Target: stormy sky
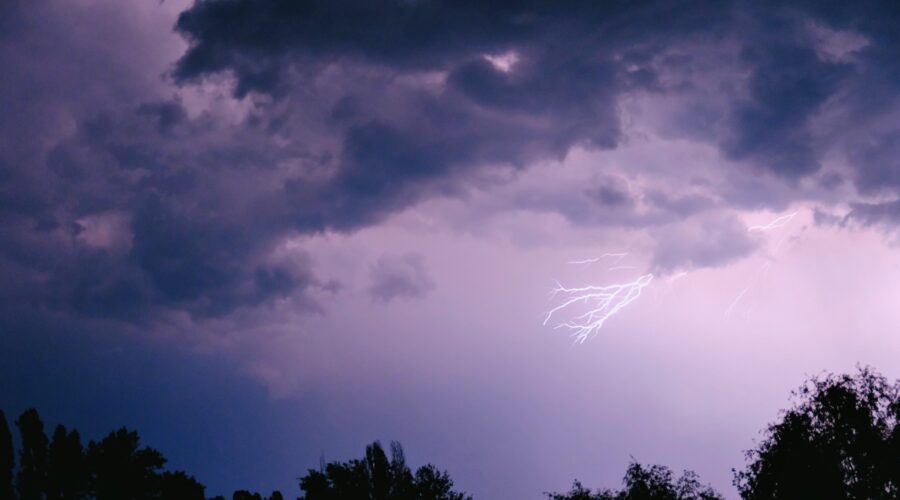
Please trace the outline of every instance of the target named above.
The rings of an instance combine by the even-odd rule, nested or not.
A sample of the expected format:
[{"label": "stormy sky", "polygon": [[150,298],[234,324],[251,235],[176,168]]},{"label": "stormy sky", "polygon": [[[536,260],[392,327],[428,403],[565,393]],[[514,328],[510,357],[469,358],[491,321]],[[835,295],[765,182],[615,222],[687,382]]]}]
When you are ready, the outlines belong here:
[{"label": "stormy sky", "polygon": [[[732,499],[731,471],[807,375],[868,365],[897,378],[900,271],[900,4],[886,1],[670,1],[202,0],[6,0],[0,4],[0,403],[9,415],[34,405],[48,422],[75,425],[90,439],[125,424],[219,495],[240,488],[298,493],[294,479],[320,461],[354,458],[374,439],[401,441],[412,463],[434,462],[475,498],[541,498],[544,491],[565,489],[575,477],[592,486],[616,486],[629,459],[694,470]],[[606,285],[653,273],[655,281],[586,343],[574,345],[566,330],[542,324],[557,280],[567,286]],[[606,253],[628,253],[616,263],[568,264]],[[753,229],[794,213],[783,226]]]}]

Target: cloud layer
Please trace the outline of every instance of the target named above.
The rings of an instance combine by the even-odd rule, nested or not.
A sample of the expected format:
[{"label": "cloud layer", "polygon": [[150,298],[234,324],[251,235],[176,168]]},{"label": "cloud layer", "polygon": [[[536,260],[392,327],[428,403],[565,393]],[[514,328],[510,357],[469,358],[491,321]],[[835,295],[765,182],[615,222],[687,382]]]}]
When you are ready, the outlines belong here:
[{"label": "cloud layer", "polygon": [[[5,8],[1,58],[11,74],[3,81],[3,144],[0,171],[5,236],[2,253],[10,280],[31,301],[85,315],[137,320],[157,307],[207,318],[293,296],[313,308],[310,291],[328,288],[305,257],[287,258],[278,248],[297,236],[362,229],[422,200],[508,183],[510,176],[538,162],[565,160],[573,149],[610,150],[630,140],[633,120],[644,120],[654,133],[704,142],[720,150],[721,168],[712,174],[679,164],[680,186],[631,186],[601,172],[574,197],[562,192],[524,193],[507,208],[558,211],[576,224],[660,228],[656,262],[664,268],[714,264],[724,259],[671,240],[679,225],[709,227],[709,215],[691,222],[700,212],[776,208],[795,200],[852,204],[853,221],[893,220],[892,197],[897,196],[895,102],[893,11],[878,3],[761,5],[738,2],[699,2],[675,6],[667,2],[576,2],[537,6],[531,3],[359,2],[304,2],[199,1],[180,14],[173,26],[188,47],[166,32],[172,19],[158,14],[147,23],[125,8],[103,3],[65,7],[45,2],[11,2]],[[658,177],[653,168],[629,166],[619,173],[630,179]],[[110,41],[105,44],[63,20],[82,19]],[[724,253],[735,258],[753,249],[744,243]],[[628,102],[644,102],[640,116],[628,111]],[[156,50],[159,56],[141,61],[132,55]]]}]

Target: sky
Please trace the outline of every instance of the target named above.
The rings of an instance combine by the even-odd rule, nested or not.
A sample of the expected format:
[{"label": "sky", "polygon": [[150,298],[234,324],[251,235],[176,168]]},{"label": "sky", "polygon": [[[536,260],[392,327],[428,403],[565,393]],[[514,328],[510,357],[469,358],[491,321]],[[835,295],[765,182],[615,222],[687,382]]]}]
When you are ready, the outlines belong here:
[{"label": "sky", "polygon": [[[93,440],[124,424],[219,495],[242,489],[300,494],[295,479],[321,461],[355,459],[374,440],[402,442],[412,465],[433,463],[449,472],[458,488],[483,499],[538,499],[579,479],[591,487],[616,487],[630,460],[693,470],[729,498],[736,498],[731,475],[807,376],[871,366],[891,379],[900,377],[897,299],[900,294],[900,4],[884,1],[628,1],[493,2],[418,0],[162,0],[8,0],[0,4],[0,407],[10,416],[35,406],[48,424],[65,423]],[[645,286],[623,303],[581,343],[571,335],[590,303],[577,303],[546,318],[572,288],[630,283],[643,275]]]}]

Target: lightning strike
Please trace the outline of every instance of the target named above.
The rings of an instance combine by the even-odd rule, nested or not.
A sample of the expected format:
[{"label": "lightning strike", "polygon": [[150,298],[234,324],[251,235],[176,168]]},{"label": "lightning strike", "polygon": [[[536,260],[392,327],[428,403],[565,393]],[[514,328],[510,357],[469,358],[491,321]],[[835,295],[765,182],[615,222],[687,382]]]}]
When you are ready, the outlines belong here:
[{"label": "lightning strike", "polygon": [[626,257],[629,253],[620,252],[622,253],[605,253],[596,258],[577,261],[571,261],[567,263],[569,264],[578,265],[596,263],[603,259],[608,258],[615,258],[613,264],[616,264]]},{"label": "lightning strike", "polygon": [[726,310],[724,315],[726,319],[730,314],[733,309],[743,297],[747,292],[750,288],[750,286],[745,287],[731,303]]},{"label": "lightning strike", "polygon": [[[772,264],[772,261],[766,261],[760,268],[748,284],[735,298],[726,309],[724,315],[726,319],[748,291],[752,287],[759,281],[760,277],[765,276],[768,272]],[[768,231],[786,226],[798,213],[798,211],[791,213],[777,218],[767,224],[751,226],[748,228],[748,232],[759,231]],[[790,235],[786,234],[779,239],[772,253],[772,257],[776,254],[784,242]]]},{"label": "lightning strike", "polygon": [[756,225],[748,227],[748,232],[761,231],[766,231],[782,227],[788,224],[798,213],[796,210],[795,212],[779,217],[765,225]]},{"label": "lightning strike", "polygon": [[561,294],[565,296],[563,302],[549,311],[543,323],[547,325],[554,315],[576,304],[590,304],[591,309],[584,313],[574,317],[570,320],[556,325],[554,329],[566,329],[571,330],[575,343],[581,344],[600,330],[607,320],[636,299],[640,297],[642,290],[648,286],[653,280],[653,274],[646,274],[630,282],[603,286],[589,286],[574,288],[569,288],[557,283],[557,287],[552,291],[553,295]]},{"label": "lightning strike", "polygon": [[685,271],[681,271],[667,278],[666,279],[666,286],[661,289],[657,289],[655,296],[655,299],[658,299],[662,296],[666,296],[672,293],[674,287],[674,283],[689,274]]},{"label": "lightning strike", "polygon": [[672,276],[668,279],[668,283],[671,284],[673,283],[679,279],[685,277],[689,273],[682,271]]},{"label": "lightning strike", "polygon": [[790,234],[785,234],[776,244],[772,252],[773,255],[777,253],[780,249],[783,243],[789,238]]}]

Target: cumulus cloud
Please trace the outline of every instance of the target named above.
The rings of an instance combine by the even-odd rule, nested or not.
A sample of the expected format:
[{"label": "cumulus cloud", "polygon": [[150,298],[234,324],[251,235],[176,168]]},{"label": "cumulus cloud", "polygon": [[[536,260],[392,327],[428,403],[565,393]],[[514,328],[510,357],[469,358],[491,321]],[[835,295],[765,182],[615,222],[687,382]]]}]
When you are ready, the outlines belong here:
[{"label": "cumulus cloud", "polygon": [[[713,145],[723,159],[717,177],[688,164],[666,167],[685,181],[673,186],[626,180],[653,178],[660,168],[647,163],[621,166],[615,175],[602,171],[567,192],[537,189],[506,198],[505,209],[558,212],[579,226],[646,229],[657,242],[657,267],[720,265],[754,248],[727,220],[707,213],[738,208],[779,208],[798,200],[856,203],[853,216],[867,223],[894,221],[892,205],[876,206],[900,193],[894,159],[897,140],[897,11],[870,3],[766,5],[714,1],[677,5],[670,2],[504,3],[201,0],[174,18],[112,2],[69,4],[12,1],[3,5],[0,59],[9,72],[0,84],[0,212],[5,223],[0,255],[9,288],[3,294],[79,314],[140,321],[159,310],[178,311],[200,320],[333,289],[308,258],[283,263],[274,257],[288,240],[324,233],[357,231],[427,199],[514,181],[535,163],[565,162],[575,150],[608,151],[635,141],[633,121],[643,116],[623,112],[625,102],[667,103],[652,133]],[[835,199],[847,192],[835,179],[851,180],[858,199]],[[846,161],[825,172],[822,166],[836,158]],[[201,99],[207,88],[229,91]],[[486,172],[511,172],[501,181]]]},{"label": "cumulus cloud", "polygon": [[[834,128],[851,114],[858,122],[869,108],[863,96],[894,91],[886,77],[885,56],[898,42],[883,20],[893,16],[868,4],[840,7],[812,2],[786,6],[707,1],[679,7],[663,2],[537,5],[513,2],[501,6],[478,4],[380,2],[296,3],[280,1],[200,1],[178,19],[177,29],[191,44],[173,72],[179,81],[195,81],[225,73],[234,77],[237,96],[257,91],[285,102],[295,99],[297,88],[313,89],[318,78],[335,79],[334,66],[370,68],[362,76],[372,93],[340,80],[344,95],[335,95],[335,114],[347,121],[338,129],[346,155],[336,168],[358,181],[350,182],[341,175],[336,194],[350,192],[357,208],[378,209],[380,203],[364,204],[356,199],[376,192],[382,203],[405,204],[417,198],[409,192],[410,184],[458,175],[460,170],[484,163],[526,164],[544,158],[561,158],[574,146],[610,148],[620,143],[622,130],[616,103],[626,93],[662,94],[692,107],[679,121],[682,130],[701,118],[707,135],[726,156],[792,181],[818,172],[835,135],[847,132]],[[383,95],[416,79],[431,81],[390,100],[394,112],[385,114]],[[665,30],[656,21],[667,18]],[[391,27],[372,31],[371,26]]]}]

